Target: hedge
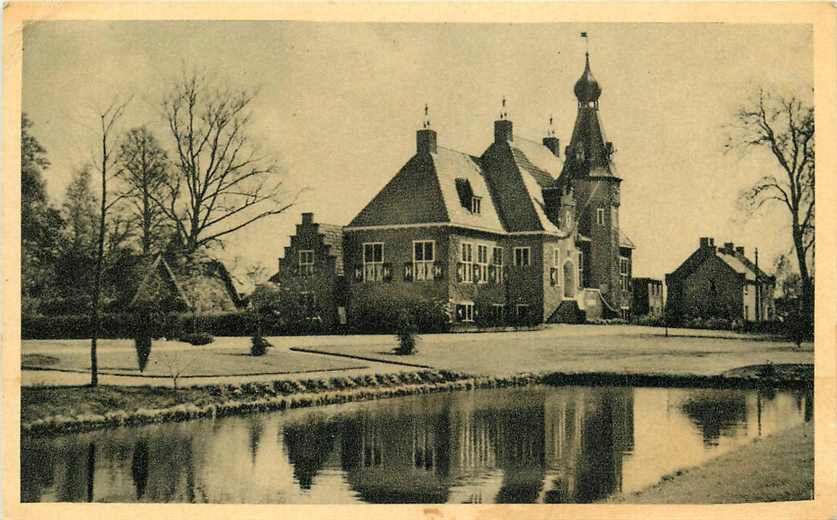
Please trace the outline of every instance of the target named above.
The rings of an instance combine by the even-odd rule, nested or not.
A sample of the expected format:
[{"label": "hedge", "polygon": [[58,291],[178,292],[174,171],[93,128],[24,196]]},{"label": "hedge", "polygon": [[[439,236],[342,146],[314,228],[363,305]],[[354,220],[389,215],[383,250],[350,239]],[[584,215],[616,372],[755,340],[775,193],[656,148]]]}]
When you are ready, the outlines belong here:
[{"label": "hedge", "polygon": [[[136,332],[150,326],[150,334],[154,337],[176,338],[192,332],[196,324],[197,331],[219,336],[250,336],[256,330],[252,315],[245,311],[224,313],[202,314],[194,318],[190,313],[157,315],[147,321],[140,314],[122,313],[101,314],[99,338],[130,338],[135,337]],[[86,315],[48,316],[22,317],[21,326],[23,339],[85,339],[91,337],[90,317]],[[286,327],[276,322],[262,322],[263,335],[294,335],[299,333],[298,327]]]}]

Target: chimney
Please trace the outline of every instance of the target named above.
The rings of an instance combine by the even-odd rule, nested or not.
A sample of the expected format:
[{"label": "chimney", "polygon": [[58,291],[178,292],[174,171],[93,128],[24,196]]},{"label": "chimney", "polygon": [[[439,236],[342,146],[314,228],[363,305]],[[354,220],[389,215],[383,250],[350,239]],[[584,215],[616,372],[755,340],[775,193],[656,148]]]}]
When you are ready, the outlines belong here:
[{"label": "chimney", "polygon": [[743,246],[736,246],[735,249],[735,251],[738,255],[745,256],[745,250]]},{"label": "chimney", "polygon": [[544,146],[550,150],[556,157],[560,157],[560,141],[558,137],[552,136],[548,136],[543,138],[542,142]]},{"label": "chimney", "polygon": [[710,249],[714,252],[715,247],[714,244],[714,239],[711,237],[701,237],[699,242],[700,248],[701,249]]},{"label": "chimney", "polygon": [[728,254],[734,254],[735,248],[734,243],[732,242],[725,242],[724,245],[723,250]]},{"label": "chimney", "polygon": [[310,224],[308,225],[313,224],[314,220],[313,219],[313,213],[309,212],[305,212],[307,213],[302,213],[302,223],[303,225]]},{"label": "chimney", "polygon": [[513,126],[512,121],[505,119],[495,120],[494,129],[495,143],[509,142],[513,141]]},{"label": "chimney", "polygon": [[433,130],[429,128],[424,128],[417,131],[416,140],[417,138],[417,155],[424,155],[435,154],[437,151],[437,133]]}]

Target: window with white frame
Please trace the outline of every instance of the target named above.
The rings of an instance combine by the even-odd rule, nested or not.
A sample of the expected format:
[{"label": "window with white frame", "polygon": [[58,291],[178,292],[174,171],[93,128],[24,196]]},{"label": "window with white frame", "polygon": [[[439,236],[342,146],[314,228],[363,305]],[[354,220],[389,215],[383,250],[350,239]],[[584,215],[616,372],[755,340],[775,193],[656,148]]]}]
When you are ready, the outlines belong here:
[{"label": "window with white frame", "polygon": [[474,322],[474,306],[473,302],[464,302],[456,305],[456,315],[457,321],[464,322]]},{"label": "window with white frame", "polygon": [[473,244],[465,242],[462,242],[460,249],[460,261],[462,265],[462,282],[473,282]]},{"label": "window with white frame", "polygon": [[620,283],[622,290],[627,291],[629,290],[629,258],[620,256],[619,260],[620,272]]},{"label": "window with white frame", "polygon": [[364,281],[383,281],[384,244],[379,242],[373,243],[363,243],[363,277]]},{"label": "window with white frame", "polygon": [[475,280],[479,283],[488,283],[488,245],[477,244],[477,264],[476,271],[479,277]]},{"label": "window with white frame", "polygon": [[560,249],[556,247],[557,248],[553,248],[552,255],[552,266],[549,271],[550,283],[551,286],[555,286],[560,285],[560,275],[561,271],[560,266]]},{"label": "window with white frame", "polygon": [[526,267],[531,265],[531,247],[514,247],[514,265],[520,267]]},{"label": "window with white frame", "polygon": [[494,283],[501,283],[503,279],[503,247],[492,247],[492,264],[494,267]]},{"label": "window with white frame", "polygon": [[414,280],[418,281],[434,279],[435,241],[413,241],[413,248]]},{"label": "window with white frame", "polygon": [[504,318],[505,310],[505,304],[491,304],[491,314],[492,312],[491,318],[493,322],[498,324],[503,322]]},{"label": "window with white frame", "polygon": [[475,196],[474,195],[471,199],[471,212],[475,214],[480,214],[481,212],[481,197]]},{"label": "window with white frame", "polygon": [[298,270],[299,274],[304,275],[309,275],[313,274],[314,270],[314,250],[300,250],[298,254]]},{"label": "window with white frame", "polygon": [[597,208],[596,213],[596,221],[598,225],[604,225],[605,223],[605,209],[603,208]]}]

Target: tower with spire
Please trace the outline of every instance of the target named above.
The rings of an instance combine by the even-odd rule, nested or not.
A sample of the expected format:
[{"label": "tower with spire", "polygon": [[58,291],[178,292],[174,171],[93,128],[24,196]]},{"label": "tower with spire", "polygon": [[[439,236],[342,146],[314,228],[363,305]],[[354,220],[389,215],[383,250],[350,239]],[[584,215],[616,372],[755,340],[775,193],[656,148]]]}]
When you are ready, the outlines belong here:
[{"label": "tower with spire", "polygon": [[585,66],[581,76],[574,85],[574,92],[577,99],[577,115],[570,142],[565,151],[566,157],[562,172],[556,184],[565,191],[573,190],[580,240],[582,283],[584,287],[598,289],[613,312],[623,316],[629,314],[631,302],[631,243],[619,230],[620,185],[622,180],[618,175],[613,161],[614,147],[606,138],[599,115],[599,99],[603,90],[593,75],[590,64],[589,51],[585,55]]}]

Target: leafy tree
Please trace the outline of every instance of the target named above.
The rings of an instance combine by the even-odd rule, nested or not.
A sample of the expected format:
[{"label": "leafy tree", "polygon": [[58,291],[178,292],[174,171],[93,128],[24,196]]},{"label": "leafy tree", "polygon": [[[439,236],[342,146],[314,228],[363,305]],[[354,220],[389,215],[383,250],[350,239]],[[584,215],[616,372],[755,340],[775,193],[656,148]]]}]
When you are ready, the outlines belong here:
[{"label": "leafy tree", "polygon": [[122,195],[130,205],[131,213],[137,224],[142,253],[146,255],[162,249],[162,242],[170,233],[167,217],[162,207],[154,202],[154,196],[161,197],[170,179],[169,162],[167,155],[153,134],[145,126],[129,129],[120,148],[120,168],[119,175],[122,181]]},{"label": "leafy tree", "polygon": [[172,177],[167,183],[166,194],[151,196],[174,226],[180,247],[188,254],[214,243],[219,243],[223,237],[259,220],[283,212],[293,204],[281,201],[281,182],[275,162],[259,153],[248,135],[254,93],[247,90],[236,90],[196,74],[186,75],[172,87],[163,102],[163,109],[176,152]]},{"label": "leafy tree", "polygon": [[753,185],[741,193],[741,200],[748,210],[756,211],[766,204],[778,204],[787,210],[791,226],[791,236],[802,285],[801,303],[802,313],[813,324],[813,280],[811,270],[815,244],[815,141],[814,107],[808,102],[795,96],[787,97],[766,92],[762,88],[756,98],[739,108],[735,116],[734,133],[729,138],[727,148],[760,149],[767,150],[777,162],[776,173],[766,173]]},{"label": "leafy tree", "polygon": [[98,200],[92,189],[92,173],[90,165],[84,165],[73,172],[71,181],[66,188],[62,210],[66,226],[65,236],[67,247],[71,249],[92,251],[97,236],[96,225],[97,216],[96,211]]},{"label": "leafy tree", "polygon": [[63,224],[59,210],[50,205],[46,192],[46,184],[42,174],[50,165],[45,149],[30,131],[34,123],[23,113],[21,124],[21,192],[22,304],[23,315],[27,315],[39,312],[40,301],[49,292],[55,271],[54,266],[59,253],[60,235]]},{"label": "leafy tree", "polygon": [[56,258],[54,275],[52,281],[52,297],[42,305],[47,314],[76,314],[89,308],[94,276],[93,266],[95,262],[94,249],[96,234],[95,228],[97,199],[92,190],[90,166],[83,166],[73,172],[71,180],[66,189],[62,209],[62,215],[65,223],[62,244]]}]

